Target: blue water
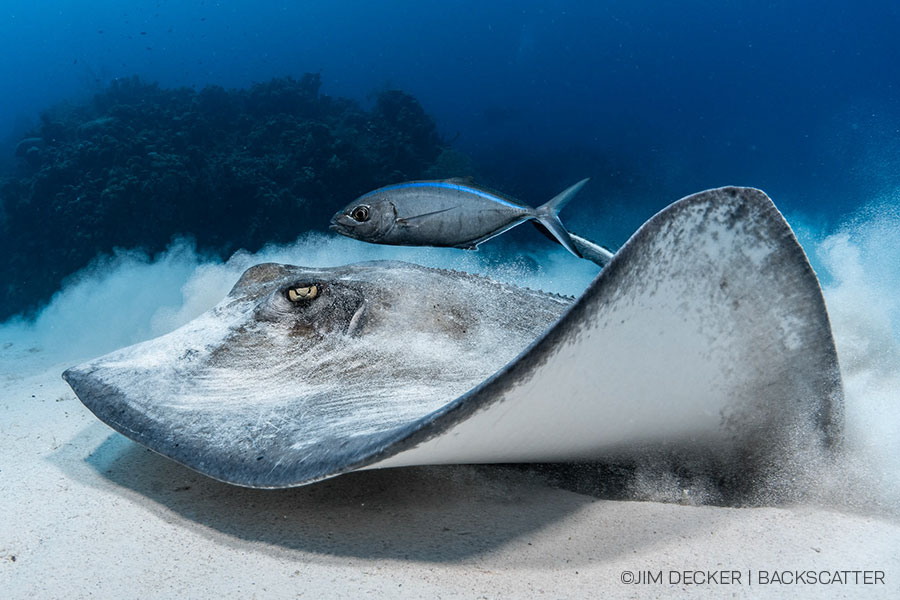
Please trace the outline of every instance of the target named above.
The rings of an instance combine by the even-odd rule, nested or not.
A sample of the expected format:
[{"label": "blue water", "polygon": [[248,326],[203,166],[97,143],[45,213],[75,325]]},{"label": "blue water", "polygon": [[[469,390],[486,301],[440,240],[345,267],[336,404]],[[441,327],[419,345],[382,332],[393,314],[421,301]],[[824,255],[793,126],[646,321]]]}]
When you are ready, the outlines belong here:
[{"label": "blue water", "polygon": [[[514,192],[540,199],[586,174],[615,184],[615,196],[595,199],[606,212],[642,202],[659,208],[680,195],[729,182],[764,187],[785,209],[805,209],[831,224],[874,197],[896,187],[900,171],[900,59],[900,7],[891,1],[758,3],[699,1],[664,3],[628,0],[596,2],[478,1],[411,2],[231,1],[95,0],[91,2],[6,0],[0,10],[0,78],[4,109],[0,113],[0,140],[20,134],[42,109],[55,102],[88,95],[114,78],[135,74],[163,85],[242,87],[277,76],[322,72],[325,93],[365,100],[381,88],[396,87],[414,94],[436,120],[442,133],[487,168],[506,173]],[[637,215],[613,231],[621,237],[643,215]]]},{"label": "blue water", "polygon": [[[37,123],[40,111],[61,102],[82,102],[115,79],[135,75],[165,87],[244,86],[282,76],[321,72],[324,94],[353,98],[369,107],[378,91],[397,88],[412,93],[436,121],[440,134],[504,191],[537,205],[584,176],[593,179],[562,216],[572,229],[615,247],[655,211],[686,194],[726,184],[762,187],[790,219],[823,282],[848,388],[848,427],[862,432],[854,443],[878,456],[885,473],[896,473],[900,355],[900,4],[887,0],[782,2],[686,1],[669,3],[629,0],[563,2],[458,0],[438,2],[300,1],[4,0],[0,14],[0,167],[15,167],[14,144]],[[253,256],[226,263],[200,257],[183,243],[155,262],[131,253],[75,279],[33,323],[0,326],[0,334],[22,347],[57,348],[56,360],[81,358],[167,331],[214,304]],[[376,254],[486,271],[500,278],[575,294],[593,275],[554,249],[497,267],[456,251],[376,250]],[[313,237],[254,257],[329,265],[364,253],[356,242]]]}]

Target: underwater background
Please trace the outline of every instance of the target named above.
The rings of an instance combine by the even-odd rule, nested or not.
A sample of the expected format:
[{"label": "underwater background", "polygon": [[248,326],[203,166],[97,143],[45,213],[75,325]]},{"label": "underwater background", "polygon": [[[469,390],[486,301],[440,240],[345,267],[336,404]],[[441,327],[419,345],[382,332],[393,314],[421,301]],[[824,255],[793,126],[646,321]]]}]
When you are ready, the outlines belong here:
[{"label": "underwater background", "polygon": [[476,251],[372,247],[327,233],[328,217],[359,194],[389,182],[465,175],[536,205],[585,176],[592,181],[563,212],[562,221],[573,231],[615,249],[653,213],[686,194],[723,185],[753,186],[766,190],[794,227],[823,284],[847,387],[849,439],[879,498],[897,502],[900,436],[900,5],[891,1],[827,2],[641,1],[565,2],[507,1],[373,2],[95,0],[91,2],[5,0],[0,7],[0,89],[0,362],[6,374],[82,359],[169,331],[218,302],[246,266],[268,260],[320,266],[382,257],[480,271],[509,282],[577,295],[597,272],[523,226]]}]

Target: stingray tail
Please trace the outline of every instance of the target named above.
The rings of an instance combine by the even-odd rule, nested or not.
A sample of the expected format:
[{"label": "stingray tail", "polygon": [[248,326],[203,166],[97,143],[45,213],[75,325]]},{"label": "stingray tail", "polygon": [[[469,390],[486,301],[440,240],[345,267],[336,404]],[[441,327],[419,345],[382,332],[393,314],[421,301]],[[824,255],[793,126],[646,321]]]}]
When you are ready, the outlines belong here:
[{"label": "stingray tail", "polygon": [[558,214],[588,181],[586,178],[571,186],[544,204],[536,208],[534,218],[549,231],[559,243],[577,257],[582,258],[581,254],[567,231],[560,220]]}]

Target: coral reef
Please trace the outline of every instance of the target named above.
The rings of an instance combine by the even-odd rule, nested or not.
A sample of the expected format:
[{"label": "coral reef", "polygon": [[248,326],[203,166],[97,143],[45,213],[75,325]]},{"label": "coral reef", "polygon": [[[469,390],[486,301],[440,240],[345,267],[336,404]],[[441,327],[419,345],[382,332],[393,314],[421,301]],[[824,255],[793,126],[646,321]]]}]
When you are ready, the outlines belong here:
[{"label": "coral reef", "polygon": [[16,171],[0,179],[0,318],[34,309],[49,298],[65,277],[116,248],[141,248],[151,253],[163,250],[174,236],[193,236],[200,250],[226,256],[241,247],[253,251],[266,243],[291,241],[302,231],[325,228],[332,213],[355,196],[387,183],[423,177],[440,157],[443,148],[434,123],[412,96],[400,91],[381,91],[369,112],[353,101],[320,94],[321,78],[315,73],[296,78],[279,78],[241,90],[227,90],[220,87],[164,89],[136,78],[118,79],[83,106],[63,105],[43,113],[39,129],[28,133],[14,150],[19,162]]}]

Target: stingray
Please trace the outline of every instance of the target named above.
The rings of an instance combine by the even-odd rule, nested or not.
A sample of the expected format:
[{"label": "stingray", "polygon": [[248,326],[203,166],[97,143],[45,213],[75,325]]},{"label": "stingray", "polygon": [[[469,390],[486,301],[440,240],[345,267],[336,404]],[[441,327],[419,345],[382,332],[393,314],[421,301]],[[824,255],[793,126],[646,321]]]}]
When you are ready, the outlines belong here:
[{"label": "stingray", "polygon": [[359,469],[431,464],[630,460],[652,455],[682,455],[745,467],[788,460],[793,453],[839,444],[842,425],[842,383],[832,334],[818,279],[787,223],[764,192],[749,188],[720,188],[685,197],[652,217],[628,241],[577,299],[502,284],[481,276],[397,262],[369,262],[327,269],[265,263],[249,268],[220,304],[170,334],[122,349],[70,369],[62,374],[83,403],[100,419],[132,440],[207,476],[244,487],[273,488],[299,486]]}]

